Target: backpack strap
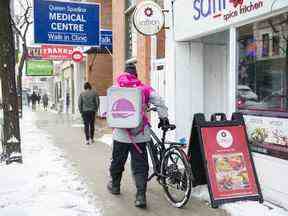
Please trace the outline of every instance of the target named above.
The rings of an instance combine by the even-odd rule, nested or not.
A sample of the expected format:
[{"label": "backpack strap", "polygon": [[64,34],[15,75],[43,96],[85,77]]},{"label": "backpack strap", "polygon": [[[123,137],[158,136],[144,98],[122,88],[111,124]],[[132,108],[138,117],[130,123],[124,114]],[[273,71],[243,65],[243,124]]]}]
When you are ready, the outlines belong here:
[{"label": "backpack strap", "polygon": [[133,139],[132,135],[129,129],[126,129],[128,136],[133,145],[140,154],[143,154],[143,152],[137,144],[137,143],[134,142]]}]

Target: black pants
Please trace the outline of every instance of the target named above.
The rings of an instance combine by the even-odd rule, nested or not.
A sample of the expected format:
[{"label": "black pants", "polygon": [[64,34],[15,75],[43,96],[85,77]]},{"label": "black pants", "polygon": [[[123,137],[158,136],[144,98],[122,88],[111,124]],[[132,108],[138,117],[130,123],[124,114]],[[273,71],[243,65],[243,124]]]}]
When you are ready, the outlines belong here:
[{"label": "black pants", "polygon": [[87,142],[90,138],[92,139],[94,138],[95,122],[95,112],[93,111],[85,111],[87,112],[83,112],[82,115],[83,120],[84,124],[84,129]]},{"label": "black pants", "polygon": [[122,175],[129,152],[130,152],[131,156],[131,167],[137,190],[137,193],[146,193],[146,189],[149,169],[147,152],[146,147],[146,143],[137,143],[142,152],[142,153],[138,152],[134,145],[130,143],[122,143],[114,140],[113,144],[113,148],[112,159],[110,167],[110,173],[112,180],[112,184],[115,186],[120,186],[121,179]]}]

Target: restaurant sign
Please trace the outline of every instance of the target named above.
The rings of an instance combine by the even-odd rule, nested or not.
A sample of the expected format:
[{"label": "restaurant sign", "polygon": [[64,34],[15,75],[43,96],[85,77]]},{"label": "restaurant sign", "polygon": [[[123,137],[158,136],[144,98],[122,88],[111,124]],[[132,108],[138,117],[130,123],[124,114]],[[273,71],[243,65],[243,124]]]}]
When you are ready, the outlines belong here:
[{"label": "restaurant sign", "polygon": [[[288,0],[180,0],[175,2],[175,35],[177,41],[192,39],[227,28],[231,25],[250,20],[253,18],[267,14],[271,14],[271,12],[288,7]],[[187,22],[182,22],[184,18]]]}]

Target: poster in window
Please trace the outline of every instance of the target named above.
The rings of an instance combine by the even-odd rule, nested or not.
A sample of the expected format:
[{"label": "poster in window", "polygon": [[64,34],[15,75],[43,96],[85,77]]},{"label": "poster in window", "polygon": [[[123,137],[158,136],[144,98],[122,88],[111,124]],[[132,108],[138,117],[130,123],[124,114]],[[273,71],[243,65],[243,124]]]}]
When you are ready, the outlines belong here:
[{"label": "poster in window", "polygon": [[267,117],[259,116],[245,115],[244,117],[247,129],[250,145],[251,143],[252,150],[272,156],[288,160],[288,120],[284,118]]}]

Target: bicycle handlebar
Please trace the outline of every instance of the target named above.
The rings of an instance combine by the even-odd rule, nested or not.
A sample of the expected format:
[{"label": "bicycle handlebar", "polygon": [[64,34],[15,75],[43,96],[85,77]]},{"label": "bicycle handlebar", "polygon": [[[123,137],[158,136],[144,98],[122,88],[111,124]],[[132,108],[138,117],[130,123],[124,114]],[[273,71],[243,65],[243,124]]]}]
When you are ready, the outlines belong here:
[{"label": "bicycle handlebar", "polygon": [[[165,125],[160,128],[164,131],[173,130],[177,129],[176,128],[176,125],[172,124],[168,124],[170,125]],[[153,111],[156,112],[157,111],[157,107],[149,107],[151,108],[147,108],[146,111],[149,112]]]},{"label": "bicycle handlebar", "polygon": [[160,129],[168,131],[169,130],[175,130],[176,129],[176,125],[172,124],[168,124],[170,125],[164,126]]}]

